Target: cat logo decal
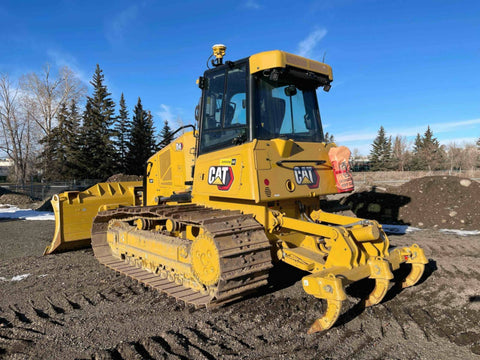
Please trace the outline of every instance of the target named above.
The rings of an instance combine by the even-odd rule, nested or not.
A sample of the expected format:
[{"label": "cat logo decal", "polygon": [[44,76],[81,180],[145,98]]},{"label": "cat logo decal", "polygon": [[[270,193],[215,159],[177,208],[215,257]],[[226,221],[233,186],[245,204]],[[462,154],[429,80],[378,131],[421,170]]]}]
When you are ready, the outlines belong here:
[{"label": "cat logo decal", "polygon": [[224,191],[228,191],[233,183],[234,177],[232,168],[229,166],[210,166],[208,174],[208,184],[213,185],[217,185],[218,189]]},{"label": "cat logo decal", "polygon": [[293,168],[295,180],[298,185],[307,185],[311,189],[318,188],[319,184],[319,176],[316,170],[311,166],[302,166]]}]

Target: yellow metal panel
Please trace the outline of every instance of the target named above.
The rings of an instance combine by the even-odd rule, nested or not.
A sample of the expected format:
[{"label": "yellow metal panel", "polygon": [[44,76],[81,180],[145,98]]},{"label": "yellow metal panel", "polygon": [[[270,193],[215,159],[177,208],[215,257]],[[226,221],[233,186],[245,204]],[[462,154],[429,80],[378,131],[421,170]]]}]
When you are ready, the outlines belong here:
[{"label": "yellow metal panel", "polygon": [[197,158],[195,166],[195,177],[194,181],[195,185],[192,194],[195,198],[200,195],[214,197],[220,197],[247,200],[254,200],[258,197],[256,185],[256,177],[254,163],[254,142],[233,147],[202,155]]},{"label": "yellow metal panel", "polygon": [[193,179],[191,175],[193,166],[195,162],[194,154],[195,144],[195,138],[192,132],[188,132],[177,138],[164,148],[152,156],[149,160],[152,164],[150,170],[150,174],[147,180],[147,205],[154,205],[158,203],[157,199],[160,197],[167,197],[173,194],[174,192],[179,193],[189,190],[191,185],[188,185]]},{"label": "yellow metal panel", "polygon": [[250,66],[250,70],[251,74],[261,71],[278,67],[283,68],[288,65],[328,76],[329,80],[333,80],[332,68],[328,65],[314,60],[312,60],[296,55],[277,50],[269,51],[260,53],[250,56],[249,60]]},{"label": "yellow metal panel", "polygon": [[[275,139],[267,141],[258,141],[255,151],[257,158],[257,169],[258,179],[257,183],[259,190],[259,197],[258,201],[266,201],[290,199],[296,198],[299,199],[337,193],[334,175],[328,156],[328,146],[322,143],[306,143],[294,142],[290,140]],[[281,160],[294,161],[299,161],[294,163],[289,163],[277,164]],[[325,164],[317,165],[310,161],[319,161],[324,160]],[[268,162],[269,166],[265,166]]]},{"label": "yellow metal panel", "polygon": [[[195,183],[193,191],[193,196],[219,197],[233,199],[252,200],[258,203],[290,199],[304,199],[337,193],[334,175],[328,155],[329,146],[322,143],[304,143],[287,140],[277,139],[273,140],[260,140],[202,155],[196,160]],[[277,164],[281,160],[294,161],[289,163]],[[325,161],[319,165],[314,161]],[[235,202],[239,200],[229,200]]]}]

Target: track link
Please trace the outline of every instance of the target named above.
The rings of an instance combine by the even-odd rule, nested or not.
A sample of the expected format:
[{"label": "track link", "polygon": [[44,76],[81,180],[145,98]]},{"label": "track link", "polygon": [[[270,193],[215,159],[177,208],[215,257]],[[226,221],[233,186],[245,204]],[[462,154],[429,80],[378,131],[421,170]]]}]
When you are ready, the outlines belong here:
[{"label": "track link", "polygon": [[[98,213],[93,223],[92,234],[92,245],[95,256],[100,263],[147,286],[165,293],[179,300],[197,307],[209,307],[221,305],[241,298],[267,283],[269,270],[272,266],[271,246],[262,226],[250,215],[244,215],[237,211],[218,210],[190,204],[174,206],[166,205],[143,207],[123,207]],[[181,224],[197,226],[214,241],[219,255],[221,273],[216,284],[199,291],[164,278],[146,269],[138,267],[114,255],[107,240],[108,225],[113,221],[120,221],[126,224],[137,219],[143,219],[158,221],[169,219]],[[157,241],[176,241],[184,243],[192,241],[176,237],[163,231],[137,230],[141,234]]]}]

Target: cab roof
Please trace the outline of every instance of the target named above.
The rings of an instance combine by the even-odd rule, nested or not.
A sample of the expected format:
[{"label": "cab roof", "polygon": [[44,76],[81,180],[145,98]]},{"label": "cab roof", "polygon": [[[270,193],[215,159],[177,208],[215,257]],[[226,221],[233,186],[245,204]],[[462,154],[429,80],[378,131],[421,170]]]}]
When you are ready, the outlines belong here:
[{"label": "cab roof", "polygon": [[285,68],[286,66],[290,66],[302,69],[326,76],[331,82],[333,79],[332,68],[327,64],[278,50],[271,51],[268,51],[255,54],[249,57],[250,72],[253,74],[264,70],[276,68]]}]

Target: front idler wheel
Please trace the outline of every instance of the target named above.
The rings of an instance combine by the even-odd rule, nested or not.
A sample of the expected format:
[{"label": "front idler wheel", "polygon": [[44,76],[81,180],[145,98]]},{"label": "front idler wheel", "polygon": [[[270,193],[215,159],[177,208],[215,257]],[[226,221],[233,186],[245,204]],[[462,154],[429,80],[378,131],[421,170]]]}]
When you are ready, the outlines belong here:
[{"label": "front idler wheel", "polygon": [[220,279],[221,269],[220,262],[220,258],[217,246],[214,239],[210,237],[206,234],[202,234],[195,239],[191,247],[192,271],[197,280],[202,284],[206,286],[212,286],[217,284]]}]

